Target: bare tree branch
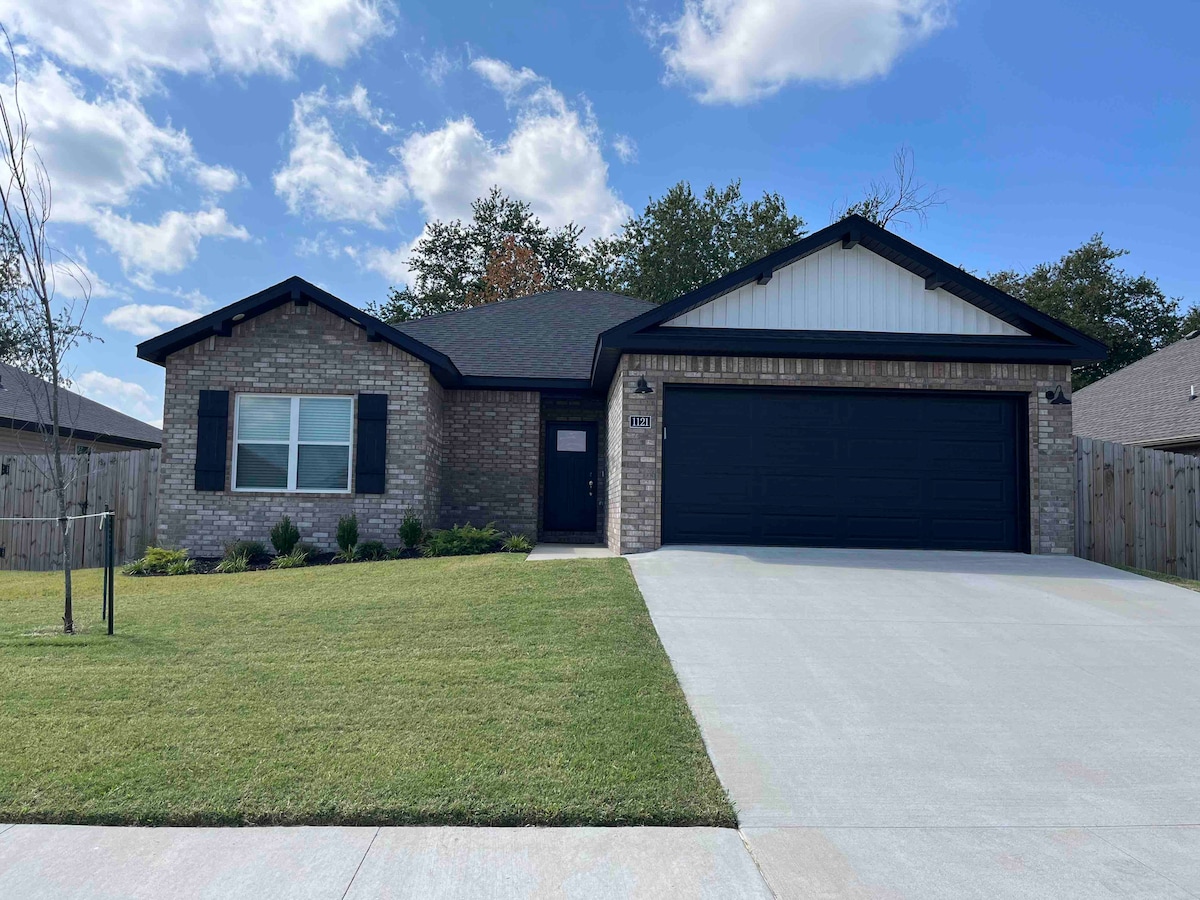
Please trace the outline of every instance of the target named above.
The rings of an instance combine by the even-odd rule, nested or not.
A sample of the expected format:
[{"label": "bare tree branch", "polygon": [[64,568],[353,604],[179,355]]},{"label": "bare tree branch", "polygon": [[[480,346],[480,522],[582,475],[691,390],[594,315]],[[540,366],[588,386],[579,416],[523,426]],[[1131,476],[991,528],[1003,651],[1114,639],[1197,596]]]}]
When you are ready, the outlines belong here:
[{"label": "bare tree branch", "polygon": [[[13,320],[20,341],[19,354],[30,373],[22,381],[32,401],[43,448],[42,458],[55,494],[61,542],[61,562],[64,578],[64,633],[73,633],[70,523],[67,493],[78,466],[66,464],[64,431],[74,419],[69,408],[75,397],[66,389],[65,355],[87,336],[81,322],[87,310],[91,287],[85,272],[72,259],[49,244],[47,231],[52,209],[51,179],[32,142],[29,125],[21,103],[20,67],[8,30],[0,26],[9,54],[12,71],[12,87],[0,86],[0,154],[7,177],[0,184],[5,249],[13,255],[15,281],[4,294],[5,313]],[[77,287],[64,302],[57,297],[57,273],[68,273]]]},{"label": "bare tree branch", "polygon": [[863,199],[853,204],[835,205],[831,210],[831,221],[837,221],[851,214],[858,214],[887,229],[892,223],[911,228],[910,216],[915,217],[922,227],[926,224],[928,211],[935,206],[945,205],[942,189],[930,188],[915,176],[915,159],[912,149],[906,145],[902,145],[893,156],[894,181],[872,181]]}]

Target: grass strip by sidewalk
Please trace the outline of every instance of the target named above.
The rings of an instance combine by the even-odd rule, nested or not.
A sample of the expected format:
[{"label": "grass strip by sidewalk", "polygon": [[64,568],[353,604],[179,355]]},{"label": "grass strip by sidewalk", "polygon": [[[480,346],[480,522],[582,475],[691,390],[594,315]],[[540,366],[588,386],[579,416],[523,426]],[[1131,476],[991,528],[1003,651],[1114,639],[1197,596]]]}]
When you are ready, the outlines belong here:
[{"label": "grass strip by sidewalk", "polygon": [[1169,574],[1121,565],[1116,565],[1112,567],[1128,572],[1157,580],[1194,591],[1200,592],[1200,581]]},{"label": "grass strip by sidewalk", "polygon": [[117,636],[108,638],[99,620],[99,571],[77,573],[77,619],[86,629],[74,638],[53,634],[61,610],[55,573],[0,573],[0,821],[165,825],[324,824],[627,825],[735,825],[734,816],[624,559],[528,564],[516,555],[400,561],[222,576],[117,577]]}]

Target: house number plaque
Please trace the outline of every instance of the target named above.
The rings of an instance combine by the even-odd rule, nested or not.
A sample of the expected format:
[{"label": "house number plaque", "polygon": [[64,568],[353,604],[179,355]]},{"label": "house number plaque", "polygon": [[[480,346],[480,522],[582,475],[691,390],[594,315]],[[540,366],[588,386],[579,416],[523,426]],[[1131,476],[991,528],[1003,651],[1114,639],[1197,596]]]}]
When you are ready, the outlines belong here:
[{"label": "house number plaque", "polygon": [[652,416],[629,416],[629,428],[650,428],[652,424]]}]

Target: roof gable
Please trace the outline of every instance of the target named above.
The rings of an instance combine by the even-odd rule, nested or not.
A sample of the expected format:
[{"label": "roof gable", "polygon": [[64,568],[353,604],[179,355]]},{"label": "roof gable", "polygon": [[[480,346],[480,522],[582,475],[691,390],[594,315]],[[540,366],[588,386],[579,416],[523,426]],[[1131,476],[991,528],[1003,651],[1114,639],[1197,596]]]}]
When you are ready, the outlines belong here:
[{"label": "roof gable", "polygon": [[[603,333],[597,343],[592,379],[595,384],[607,384],[623,352],[667,353],[701,355],[811,357],[956,361],[1048,362],[1097,362],[1107,357],[1106,346],[861,217],[853,214],[776,252]],[[751,311],[748,325],[729,327],[687,321],[689,312],[752,284],[770,285],[778,272],[814,254],[854,251],[861,248],[917,278],[923,289],[935,295],[955,298],[1016,330],[1015,334],[991,324],[982,333],[860,330],[828,326],[835,316],[831,310],[811,320],[816,327],[773,327],[757,324]],[[903,306],[895,300],[896,322]],[[947,308],[951,322],[957,313]],[[967,308],[955,306],[965,317]]]},{"label": "roof gable", "polygon": [[710,327],[747,329],[1029,336],[1025,331],[938,286],[930,290],[924,278],[859,245],[844,248],[837,242],[776,269],[768,278],[757,278],[662,323],[666,327]]},{"label": "roof gable", "polygon": [[212,336],[229,336],[234,325],[262,314],[287,302],[307,303],[312,302],[364,329],[369,340],[391,343],[427,363],[436,377],[445,384],[462,378],[452,361],[444,354],[297,276],[293,276],[280,283],[138,345],[137,353],[140,358],[162,365],[170,354]]}]

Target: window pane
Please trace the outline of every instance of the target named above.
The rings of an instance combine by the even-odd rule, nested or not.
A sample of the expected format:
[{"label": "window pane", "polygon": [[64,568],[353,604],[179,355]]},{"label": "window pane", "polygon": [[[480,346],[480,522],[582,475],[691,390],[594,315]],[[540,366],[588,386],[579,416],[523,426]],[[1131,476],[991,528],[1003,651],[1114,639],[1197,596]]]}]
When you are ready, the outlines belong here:
[{"label": "window pane", "polygon": [[239,488],[266,488],[283,489],[287,487],[287,474],[289,447],[285,444],[251,444],[239,443],[235,486]]},{"label": "window pane", "polygon": [[562,452],[586,452],[587,448],[586,443],[587,431],[565,430],[559,430],[557,434],[556,450]]},{"label": "window pane", "polygon": [[299,441],[350,441],[351,427],[351,400],[347,398],[301,398],[299,402]]},{"label": "window pane", "polygon": [[300,444],[298,448],[297,473],[297,489],[346,491],[348,485],[349,448],[345,446],[313,445]]},{"label": "window pane", "polygon": [[290,439],[290,419],[291,399],[286,397],[271,397],[243,396],[239,399],[238,426],[237,440],[242,441],[268,441],[277,440],[286,441]]}]

